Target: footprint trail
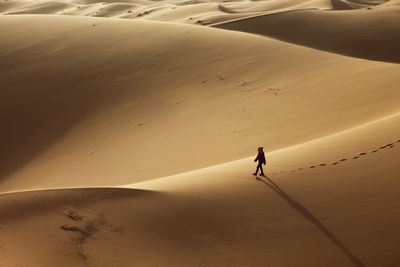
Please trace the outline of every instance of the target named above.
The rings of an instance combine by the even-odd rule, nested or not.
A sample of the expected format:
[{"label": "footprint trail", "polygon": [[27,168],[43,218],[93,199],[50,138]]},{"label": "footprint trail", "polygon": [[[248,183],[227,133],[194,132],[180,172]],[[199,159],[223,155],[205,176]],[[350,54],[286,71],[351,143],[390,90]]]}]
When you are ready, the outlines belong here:
[{"label": "footprint trail", "polygon": [[397,143],[400,143],[400,139],[397,140],[391,143],[388,143],[370,151],[371,152],[361,152],[357,154],[347,158],[342,158],[329,164],[323,163],[319,163],[305,167],[300,167],[296,169],[285,171],[273,172],[272,175],[276,175],[286,173],[292,173],[301,171],[305,169],[313,169],[319,167],[324,167],[329,165],[334,166],[345,162],[349,160],[355,160],[361,158],[361,157],[369,154],[376,153],[385,149],[397,147],[396,146]]}]

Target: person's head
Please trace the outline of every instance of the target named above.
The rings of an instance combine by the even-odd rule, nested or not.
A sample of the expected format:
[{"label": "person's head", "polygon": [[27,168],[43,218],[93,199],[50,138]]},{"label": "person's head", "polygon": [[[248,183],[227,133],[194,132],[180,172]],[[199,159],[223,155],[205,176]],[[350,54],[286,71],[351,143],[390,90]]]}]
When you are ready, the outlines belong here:
[{"label": "person's head", "polygon": [[258,147],[257,151],[258,149],[258,152],[263,152],[263,147]]}]

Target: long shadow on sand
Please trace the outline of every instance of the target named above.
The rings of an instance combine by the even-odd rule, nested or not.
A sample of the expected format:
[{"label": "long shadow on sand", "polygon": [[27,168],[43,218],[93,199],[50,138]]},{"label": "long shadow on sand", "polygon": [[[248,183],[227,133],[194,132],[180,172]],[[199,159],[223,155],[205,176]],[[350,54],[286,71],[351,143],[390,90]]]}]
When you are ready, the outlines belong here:
[{"label": "long shadow on sand", "polygon": [[266,179],[263,179],[257,176],[256,179],[269,187],[288,202],[288,204],[294,208],[297,211],[304,217],[313,224],[335,245],[344,253],[355,266],[359,267],[363,267],[366,265],[354,255],[335,235],[322,223],[312,214],[304,207],[301,204],[294,200],[288,195],[276,184],[268,177],[263,177]]}]

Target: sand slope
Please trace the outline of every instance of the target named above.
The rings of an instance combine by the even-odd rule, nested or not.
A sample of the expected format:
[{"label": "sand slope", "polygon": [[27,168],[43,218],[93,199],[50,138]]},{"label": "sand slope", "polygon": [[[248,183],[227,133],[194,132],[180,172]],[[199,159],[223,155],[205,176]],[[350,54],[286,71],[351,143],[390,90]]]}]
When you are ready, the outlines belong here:
[{"label": "sand slope", "polygon": [[[183,1],[130,1],[124,2],[7,0],[0,3],[0,145],[0,266],[60,267],[75,266],[256,266],[398,266],[400,262],[397,246],[399,233],[400,146],[399,65],[354,58],[316,50],[316,48],[369,59],[398,63],[396,25],[397,2],[365,1],[239,1],[235,2]],[[266,178],[252,177],[254,149],[264,144],[268,161]],[[234,31],[150,20],[206,24],[249,16],[250,18],[217,25]],[[269,36],[312,47],[308,48],[265,37]],[[346,11],[299,10],[299,9],[351,9]],[[112,18],[93,18],[89,16],[108,16]],[[236,30],[266,35],[259,36]]]},{"label": "sand slope", "polygon": [[294,43],[351,56],[383,61],[400,63],[400,53],[398,48],[400,45],[400,19],[398,15],[400,9],[399,1],[392,1],[385,4],[372,8],[366,8],[357,10],[335,11],[310,10],[287,12],[269,15],[256,16],[228,22],[223,22],[213,26],[220,28],[235,30],[265,35]]},{"label": "sand slope", "polygon": [[[135,21],[55,16],[1,16],[2,34],[0,57],[5,67],[0,74],[4,86],[1,91],[1,124],[7,125],[0,140],[4,152],[1,157],[1,190],[72,186],[115,185],[161,177],[246,157],[262,142],[268,151],[309,140],[362,124],[398,111],[398,97],[397,82],[400,70],[397,65],[357,60],[294,46],[262,37],[201,27]],[[239,46],[231,45],[239,40],[243,43]],[[45,23],[46,31],[39,30]],[[156,35],[150,35],[155,31],[161,31]]]},{"label": "sand slope", "polygon": [[0,14],[8,15],[23,14],[47,14],[117,18],[154,20],[161,21],[172,21],[191,24],[206,25],[213,23],[263,14],[271,14],[296,10],[315,9],[322,10],[333,9],[337,10],[366,8],[384,3],[385,0],[348,1],[344,0],[271,0],[267,1],[229,0],[218,1],[204,0],[165,0],[161,1],[143,0],[126,0],[118,1],[110,0],[101,2],[95,1],[83,1],[77,0],[73,1],[57,0],[37,0],[33,1],[25,0],[5,0],[0,3]]},{"label": "sand slope", "polygon": [[80,16],[124,18],[127,19],[139,19],[163,21],[172,21],[193,24],[204,25],[218,21],[222,21],[249,16],[255,14],[272,13],[291,10],[314,8],[327,9],[332,8],[332,3],[328,0],[296,0],[248,1],[209,1],[205,0],[199,1],[175,0],[161,1],[143,0],[103,1],[105,2],[91,1],[35,0],[37,1],[21,0],[7,0],[0,3],[0,14],[8,15],[23,14],[50,14]]},{"label": "sand slope", "polygon": [[[2,246],[0,253],[4,266],[26,265],[33,266],[160,266],[248,266],[395,266],[400,260],[396,249],[399,219],[397,215],[400,168],[398,164],[400,140],[396,139],[400,122],[400,115],[390,117],[325,138],[269,154],[268,177],[258,181],[248,173],[252,163],[247,159],[157,180],[130,185],[131,189],[83,189],[40,191],[0,195],[0,207],[2,222],[0,239]],[[295,166],[305,168],[296,172],[286,172]],[[317,167],[310,169],[312,161]],[[329,163],[318,167],[317,163]],[[352,155],[360,155],[356,160]],[[330,163],[339,161],[335,166]]]}]

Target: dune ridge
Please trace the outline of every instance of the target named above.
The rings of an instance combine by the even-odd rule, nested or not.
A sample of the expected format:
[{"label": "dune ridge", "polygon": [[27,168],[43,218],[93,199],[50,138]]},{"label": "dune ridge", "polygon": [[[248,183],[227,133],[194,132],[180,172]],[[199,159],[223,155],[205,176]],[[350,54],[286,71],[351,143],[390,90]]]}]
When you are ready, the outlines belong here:
[{"label": "dune ridge", "polygon": [[202,25],[210,23],[216,20],[226,20],[248,16],[252,14],[257,14],[265,12],[279,12],[284,10],[288,10],[310,8],[332,8],[330,1],[317,1],[313,0],[295,1],[291,0],[283,1],[187,1],[154,1],[148,0],[114,1],[101,2],[91,1],[65,1],[59,0],[55,1],[43,0],[38,1],[16,0],[9,0],[0,3],[0,14],[8,15],[25,14],[45,14],[64,15],[119,18],[132,19],[139,19],[163,21],[172,21],[191,24],[197,24]]},{"label": "dune ridge", "polygon": [[[396,266],[400,261],[397,249],[399,230],[400,125],[399,92],[400,71],[397,47],[399,43],[398,0],[309,0],[233,1],[178,0],[160,1],[138,0],[116,1],[6,0],[0,3],[0,148],[0,267],[139,266],[297,266]],[[253,150],[264,145],[267,157],[266,177],[254,176]]]},{"label": "dune ridge", "polygon": [[[14,68],[3,69],[1,75],[4,86],[1,109],[3,114],[14,113],[17,119],[2,117],[2,124],[8,125],[1,141],[5,152],[1,161],[2,181],[0,186],[4,190],[31,188],[39,180],[54,186],[67,186],[80,180],[81,186],[124,184],[128,182],[161,177],[229,161],[248,156],[262,139],[269,151],[299,143],[352,127],[398,111],[398,93],[395,81],[399,79],[397,65],[353,59],[308,49],[261,37],[209,28],[167,23],[95,18],[39,15],[31,16],[1,16],[0,21],[5,25],[14,25],[19,31],[12,35],[4,26],[2,34],[9,35],[2,41],[2,60]],[[148,158],[156,147],[160,161],[156,168]],[[195,152],[196,159],[187,158],[187,146]],[[238,40],[247,41],[242,47],[228,45]],[[163,33],[156,36],[148,34],[161,29]],[[44,22],[47,26],[46,32],[39,31]],[[99,45],[93,46],[92,39],[97,39]],[[28,102],[19,102],[22,95]],[[159,78],[152,78],[155,70]],[[17,65],[14,54],[20,58]],[[16,142],[21,143],[19,147],[12,146]],[[181,78],[176,81],[171,74]],[[246,144],[240,145],[243,139],[247,140]],[[281,61],[283,54],[288,60]],[[139,143],[134,140],[145,140]]]},{"label": "dune ridge", "polygon": [[99,2],[93,1],[82,1],[42,0],[38,1],[18,0],[7,0],[0,3],[0,14],[6,15],[27,14],[45,14],[117,18],[132,19],[139,19],[163,21],[173,21],[183,23],[203,25],[256,15],[307,9],[319,9],[323,10],[336,9],[340,10],[345,9],[356,9],[369,7],[381,4],[387,2],[382,0],[372,1],[312,0],[292,1],[294,0],[252,1],[188,1],[184,0],[170,1],[132,0]]},{"label": "dune ridge", "polygon": [[[19,204],[30,213],[19,213],[2,220],[0,241],[8,246],[2,253],[2,259],[11,266],[17,263],[29,262],[32,267],[63,262],[60,266],[86,266],[107,266],[112,263],[116,266],[123,266],[128,261],[134,264],[153,266],[167,261],[174,266],[212,266],[216,263],[224,267],[234,264],[256,266],[262,263],[307,266],[311,264],[322,266],[352,266],[385,265],[397,260],[396,249],[388,250],[387,242],[396,242],[397,230],[395,213],[399,170],[397,161],[400,151],[396,148],[382,148],[382,152],[366,154],[361,159],[334,166],[327,166],[295,173],[269,174],[283,166],[290,166],[313,158],[328,159],[334,154],[339,156],[345,149],[365,151],[364,145],[379,142],[398,134],[399,117],[394,117],[328,138],[321,143],[335,149],[321,156],[321,144],[308,143],[268,154],[267,178],[255,178],[249,174],[250,162],[246,159],[161,179],[132,184],[129,189],[117,188],[112,189],[100,188],[39,191],[0,195],[0,214],[7,214],[7,210]],[[36,250],[21,257],[14,257],[12,247],[21,245],[15,237],[23,235],[31,246],[45,239],[54,249],[48,251]],[[279,252],[289,244],[292,258]],[[377,234],[386,237],[369,242]],[[171,235],[183,238],[184,246],[178,239],[171,239]],[[314,252],[311,256],[305,252],[310,247]],[[375,176],[377,168],[381,178],[377,180]],[[301,149],[303,158],[295,157]],[[41,237],[32,232],[45,232]],[[269,247],[268,251],[254,248]],[[119,250],[111,255],[112,248]],[[373,218],[379,210],[379,218]],[[149,236],[139,233],[155,233]],[[129,251],[135,251],[131,258]]]},{"label": "dune ridge", "polygon": [[366,8],[354,10],[347,10],[338,12],[334,11],[314,10],[295,10],[291,12],[285,12],[273,14],[250,16],[251,17],[217,23],[209,26],[258,34],[318,49],[355,57],[396,63],[400,63],[400,55],[397,48],[400,44],[400,27],[399,18],[397,14],[400,8],[399,1],[393,0],[373,8]]},{"label": "dune ridge", "polygon": [[[397,113],[378,120],[354,127],[350,129],[330,135],[292,146],[279,149],[275,151],[268,151],[268,157],[274,161],[275,154],[280,154],[284,153],[285,158],[289,154],[294,154],[296,150],[300,150],[300,153],[304,154],[304,150],[310,148],[315,150],[315,147],[322,143],[324,145],[331,143],[333,138],[335,143],[344,143],[343,137],[346,139],[352,139],[348,136],[360,135],[359,132],[363,133],[365,136],[367,131],[381,131],[384,129],[397,129],[396,124],[400,123],[400,113]],[[389,139],[383,140],[379,139],[381,143],[379,145],[375,139],[371,146],[371,140],[368,142],[363,142],[364,145],[369,143],[369,147],[365,147],[355,154],[347,157],[342,155],[340,159],[331,161],[328,163],[315,163],[305,167],[305,166],[290,170],[280,170],[272,172],[268,174],[273,176],[286,173],[292,173],[304,170],[308,168],[310,169],[343,163],[349,160],[354,160],[359,159],[369,154],[371,154],[396,147],[400,141],[400,136],[396,139],[388,140]],[[123,185],[111,187],[107,186],[77,187],[45,188],[0,192],[0,195],[4,195],[20,193],[29,193],[39,191],[66,190],[81,189],[107,189],[130,188],[135,189],[142,184],[141,182],[127,185]],[[251,162],[251,156],[250,158],[238,159],[231,162],[221,164],[187,172],[173,175],[166,177],[159,177],[149,181],[151,183],[160,179],[166,180],[172,177],[186,175],[207,170],[210,168],[225,168],[225,165],[230,165],[245,162]],[[397,137],[392,132],[391,137]],[[342,138],[341,142],[336,139]],[[336,153],[340,154],[339,149]]]},{"label": "dune ridge", "polygon": [[396,49],[399,43],[398,35],[399,31],[397,18],[398,0],[387,1],[383,0],[348,1],[342,0],[309,0],[295,1],[291,0],[255,1],[167,1],[133,0],[120,2],[110,1],[100,3],[95,1],[80,1],[42,0],[33,2],[28,0],[7,0],[0,3],[0,14],[6,15],[29,14],[43,14],[116,18],[150,20],[209,26],[264,35],[285,41],[331,52],[368,59],[399,63],[399,56]]}]

